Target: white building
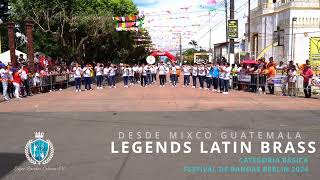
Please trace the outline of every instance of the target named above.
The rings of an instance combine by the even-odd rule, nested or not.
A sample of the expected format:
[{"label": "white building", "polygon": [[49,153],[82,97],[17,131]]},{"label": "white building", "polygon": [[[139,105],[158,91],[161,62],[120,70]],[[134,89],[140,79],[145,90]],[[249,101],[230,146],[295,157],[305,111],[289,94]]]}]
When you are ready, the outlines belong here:
[{"label": "white building", "polygon": [[[320,0],[259,0],[257,8],[251,10],[251,24],[250,28],[251,34],[251,47],[246,46],[246,51],[250,51],[252,56],[256,57],[266,48],[265,53],[262,57],[268,58],[272,56],[277,61],[282,61],[287,62],[294,59],[294,63],[304,63],[306,59],[309,59],[309,45],[311,37],[320,37]],[[279,46],[273,43],[280,39]],[[293,28],[293,37],[292,34],[292,26]]]}]

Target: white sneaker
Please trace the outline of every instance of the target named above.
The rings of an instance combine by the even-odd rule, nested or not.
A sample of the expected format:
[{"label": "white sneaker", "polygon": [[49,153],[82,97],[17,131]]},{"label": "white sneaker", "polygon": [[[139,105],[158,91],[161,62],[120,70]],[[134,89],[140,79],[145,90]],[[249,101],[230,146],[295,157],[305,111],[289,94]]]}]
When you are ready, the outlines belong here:
[{"label": "white sneaker", "polygon": [[228,92],[224,92],[221,94],[228,95]]},{"label": "white sneaker", "polygon": [[112,89],[112,86],[108,87],[111,89]]},{"label": "white sneaker", "polygon": [[113,86],[113,88],[116,88],[116,86]]},{"label": "white sneaker", "polygon": [[80,91],[76,90],[76,93]]},{"label": "white sneaker", "polygon": [[93,89],[90,89],[90,91],[93,91]]},{"label": "white sneaker", "polygon": [[165,85],[164,85],[161,87],[165,87]]},{"label": "white sneaker", "polygon": [[5,97],[4,99],[5,101],[9,101],[9,98]]},{"label": "white sneaker", "polygon": [[185,88],[187,86],[183,85],[182,87]]}]

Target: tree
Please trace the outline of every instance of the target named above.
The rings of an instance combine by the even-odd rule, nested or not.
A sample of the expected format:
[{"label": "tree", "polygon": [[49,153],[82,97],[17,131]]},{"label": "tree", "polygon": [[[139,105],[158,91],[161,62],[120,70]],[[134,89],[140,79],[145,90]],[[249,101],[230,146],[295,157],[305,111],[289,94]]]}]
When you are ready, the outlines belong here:
[{"label": "tree", "polygon": [[[53,57],[71,58],[80,61],[99,61],[101,62],[115,59],[127,61],[129,56],[135,51],[134,44],[134,33],[130,32],[115,32],[112,19],[113,16],[123,16],[137,14],[138,12],[136,7],[131,0],[71,0],[67,1],[63,0],[35,0],[31,1],[23,0],[11,0],[12,12],[11,19],[18,23],[23,33],[24,29],[24,21],[27,20],[31,21],[35,24],[34,29],[34,46],[36,51],[41,51]],[[138,52],[144,53],[143,50]]]}]

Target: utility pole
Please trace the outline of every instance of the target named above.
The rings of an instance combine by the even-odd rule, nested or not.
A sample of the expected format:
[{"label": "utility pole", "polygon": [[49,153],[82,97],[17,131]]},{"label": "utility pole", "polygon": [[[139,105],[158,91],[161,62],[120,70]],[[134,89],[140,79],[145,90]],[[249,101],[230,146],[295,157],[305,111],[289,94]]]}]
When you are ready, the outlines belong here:
[{"label": "utility pole", "polygon": [[182,36],[180,32],[179,35],[179,42],[180,46],[179,44],[180,52],[180,64],[181,66],[183,62],[182,53],[182,41],[181,43],[182,39],[181,41],[182,37],[180,36]]},{"label": "utility pole", "polygon": [[248,0],[248,21],[247,19],[248,23],[248,30],[247,34],[248,32],[247,36],[248,40],[248,45],[247,49],[248,49],[250,55],[249,60],[251,57],[251,27],[250,29],[251,21],[251,10],[250,12],[251,6],[251,0]]},{"label": "utility pole", "polygon": [[[234,54],[234,39],[230,39],[230,40],[229,44],[230,42],[229,48],[230,46],[229,53],[229,60],[230,64],[234,64],[235,59]],[[230,0],[230,20],[234,20],[235,16],[234,15],[234,0]]]},{"label": "utility pole", "polygon": [[[228,4],[227,0],[224,0],[225,8],[225,19],[226,23],[225,21],[226,25],[226,42],[225,40],[226,44],[226,52],[228,56],[229,53],[229,47],[228,43],[229,45],[228,40]],[[222,55],[220,55],[220,58],[222,58]]]},{"label": "utility pole", "polygon": [[209,62],[213,61],[212,60],[212,53],[213,53],[211,45],[212,43],[212,36],[211,21],[211,12],[209,9],[209,34],[210,32],[209,37]]}]

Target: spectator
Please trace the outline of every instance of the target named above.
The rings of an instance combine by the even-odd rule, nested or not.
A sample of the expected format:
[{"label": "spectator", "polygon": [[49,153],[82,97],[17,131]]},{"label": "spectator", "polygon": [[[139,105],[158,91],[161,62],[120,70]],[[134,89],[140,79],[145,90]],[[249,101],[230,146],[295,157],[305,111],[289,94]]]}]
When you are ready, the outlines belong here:
[{"label": "spectator", "polygon": [[305,98],[310,98],[311,96],[311,80],[313,76],[313,72],[310,66],[310,65],[305,64],[307,65],[304,66],[303,72],[302,70],[301,76],[304,78],[303,85],[304,90]]},{"label": "spectator", "polygon": [[274,63],[269,63],[267,67],[268,69],[268,73],[267,78],[269,93],[272,95],[274,95],[274,83],[273,81],[276,74],[275,68],[274,67]]}]

